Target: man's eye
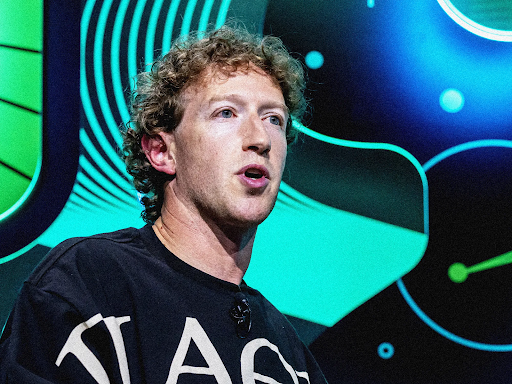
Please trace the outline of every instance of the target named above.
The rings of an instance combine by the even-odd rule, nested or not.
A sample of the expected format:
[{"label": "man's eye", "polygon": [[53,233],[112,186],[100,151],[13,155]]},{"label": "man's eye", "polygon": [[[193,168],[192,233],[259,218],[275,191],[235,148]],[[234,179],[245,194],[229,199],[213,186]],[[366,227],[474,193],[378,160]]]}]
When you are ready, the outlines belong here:
[{"label": "man's eye", "polygon": [[230,110],[222,110],[220,114],[222,116],[220,117],[227,118],[231,118],[233,116],[233,112]]},{"label": "man's eye", "polygon": [[269,120],[271,124],[281,126],[281,121],[279,117],[275,116],[271,116],[270,115]]}]

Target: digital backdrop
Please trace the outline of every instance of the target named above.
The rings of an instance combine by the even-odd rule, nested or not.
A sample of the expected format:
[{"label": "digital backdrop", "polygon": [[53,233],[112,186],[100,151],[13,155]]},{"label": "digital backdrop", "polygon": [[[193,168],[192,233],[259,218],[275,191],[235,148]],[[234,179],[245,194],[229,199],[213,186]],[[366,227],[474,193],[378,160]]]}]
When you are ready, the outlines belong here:
[{"label": "digital backdrop", "polygon": [[246,281],[267,296],[289,318],[318,361],[330,383],[510,383],[512,373],[512,199],[512,3],[507,0],[216,0],[26,0],[0,5],[0,285],[0,323],[5,322],[23,280],[50,248],[67,238],[143,225],[138,198],[118,154],[120,125],[129,120],[126,100],[135,75],[168,49],[176,37],[236,20],[254,32],[279,36],[308,70],[311,112],[302,123],[293,122],[302,135],[289,154],[276,208],[260,227]]}]

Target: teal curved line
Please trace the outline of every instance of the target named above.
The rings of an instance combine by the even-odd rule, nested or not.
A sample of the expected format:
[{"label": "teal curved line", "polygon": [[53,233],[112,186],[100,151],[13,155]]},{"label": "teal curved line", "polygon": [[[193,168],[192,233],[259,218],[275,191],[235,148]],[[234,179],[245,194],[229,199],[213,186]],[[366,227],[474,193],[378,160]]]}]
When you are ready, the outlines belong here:
[{"label": "teal curved line", "polygon": [[155,39],[158,20],[161,10],[163,4],[163,0],[156,0],[151,11],[148,23],[145,45],[145,58],[144,60],[147,66],[154,61],[154,41]]},{"label": "teal curved line", "polygon": [[[123,191],[129,191],[135,189],[127,180],[122,177],[113,169],[105,161],[99,152],[97,151],[84,129],[80,129],[80,140],[84,148],[91,157],[95,163],[99,165],[100,167],[115,184],[116,187]],[[82,160],[82,157],[79,159]]]},{"label": "teal curved line", "polygon": [[82,213],[84,209],[80,203],[80,202],[72,200],[69,200],[68,202],[67,211],[74,215],[78,215]]},{"label": "teal curved line", "polygon": [[448,157],[460,152],[481,147],[505,147],[512,148],[512,141],[500,139],[485,139],[483,140],[478,140],[465,143],[455,146],[446,150],[435,156],[424,164],[423,168],[425,172],[441,161]]},{"label": "teal curved line", "polygon": [[285,195],[280,196],[279,198],[291,205],[295,208],[300,210],[306,207],[307,208],[315,210],[322,210],[326,205],[315,200],[301,193],[283,181],[282,181],[280,185],[280,189]]},{"label": "teal curved line", "polygon": [[87,83],[85,59],[86,47],[86,39],[93,7],[94,9],[95,0],[90,0],[84,5],[84,10],[82,14],[81,25],[80,74],[80,92],[82,104],[86,116],[92,131],[100,145],[107,155],[120,171],[128,177],[125,169],[125,165],[107,139],[97,119],[93,108]]},{"label": "teal curved line", "polygon": [[[277,199],[277,203],[282,203],[283,205],[291,207],[293,209],[298,209],[300,208],[300,204],[295,200],[284,193],[279,193]],[[280,191],[281,192],[285,192],[285,190],[283,187],[283,182],[281,182]]]},{"label": "teal curved line", "polygon": [[191,24],[193,16],[197,2],[197,0],[188,0],[188,1],[184,15],[181,29],[180,34],[180,36],[185,36],[189,34],[190,32]]},{"label": "teal curved line", "polygon": [[[422,321],[435,331],[449,340],[470,348],[486,351],[495,352],[508,352],[512,351],[512,344],[491,344],[476,342],[456,335],[440,326],[427,315],[418,305],[409,293],[401,278],[396,283],[402,295],[410,307]],[[458,145],[448,149],[435,156],[424,164],[423,168],[425,172],[440,162],[448,157],[464,151],[484,147],[499,147],[512,148],[512,141],[500,139],[485,139],[468,142]]]},{"label": "teal curved line", "polygon": [[15,259],[18,257],[23,255],[28,252],[32,249],[37,245],[39,244],[37,239],[36,239],[21,249],[9,255],[0,258],[0,265],[6,263]]},{"label": "teal curved line", "polygon": [[[123,203],[116,199],[115,199],[110,195],[103,189],[98,185],[97,180],[93,181],[87,176],[83,172],[79,172],[76,178],[76,182],[82,185],[86,189],[92,193],[100,198],[100,199],[117,208],[125,209],[127,207]],[[95,198],[95,201],[98,201],[98,198]]]},{"label": "teal curved line", "polygon": [[332,137],[316,132],[304,126],[294,119],[292,125],[299,131],[306,135],[318,140],[335,145],[353,148],[366,149],[386,150],[397,153],[405,157],[411,162],[418,172],[422,181],[423,191],[424,215],[424,233],[428,235],[429,230],[428,213],[428,184],[425,171],[417,159],[411,154],[402,148],[393,144],[383,143],[371,143],[351,141]]},{"label": "teal curved line", "polygon": [[94,64],[94,75],[96,86],[96,90],[99,103],[106,124],[118,148],[122,146],[122,139],[116,122],[111,111],[105,86],[105,82],[103,72],[103,51],[104,39],[107,21],[109,15],[113,0],[104,0],[99,16],[96,31],[95,31],[93,60]]},{"label": "teal curved line", "polygon": [[168,11],[164,27],[163,39],[162,44],[162,52],[165,53],[169,51],[172,43],[172,36],[174,25],[174,23],[179,5],[181,0],[172,0],[171,4]]},{"label": "teal curved line", "polygon": [[[83,170],[89,174],[91,178],[93,178],[95,183],[101,184],[104,188],[108,189],[110,192],[115,193],[119,190],[119,187],[103,176],[83,155],[80,159],[80,165]],[[125,210],[129,206],[137,209],[141,208],[136,204],[136,198],[134,197],[133,201],[127,200],[123,200],[126,204],[124,208]],[[117,201],[111,197],[107,195],[105,200],[112,201]],[[78,181],[78,175],[77,178]]]},{"label": "teal curved line", "polygon": [[110,59],[111,65],[111,72],[114,95],[119,113],[123,122],[127,122],[131,119],[127,108],[125,96],[121,79],[120,60],[120,44],[122,32],[122,28],[127,10],[130,0],[122,0],[117,11],[114,23],[111,45],[111,55]]},{"label": "teal curved line", "polygon": [[87,0],[84,6],[81,19],[81,26],[80,24],[81,32],[81,47],[85,46],[85,40],[86,34],[88,30],[89,25],[93,9],[95,5],[96,0]]},{"label": "teal curved line", "polygon": [[90,201],[83,199],[78,195],[75,193],[70,196],[68,203],[78,207],[75,209],[82,211],[91,212],[99,210],[103,211],[104,209],[99,206],[96,202],[97,199],[94,197],[89,198]]},{"label": "teal curved line", "polygon": [[138,34],[145,5],[147,0],[138,0],[135,8],[130,28],[128,40],[128,74],[130,79],[136,76],[138,71],[137,56],[137,50]]},{"label": "teal curved line", "polygon": [[[74,188],[75,198],[81,200],[84,205],[87,200],[94,201],[97,205],[94,209],[103,211],[115,212],[116,211],[115,207],[108,202],[100,200],[92,193],[79,184],[75,184]],[[79,198],[81,197],[85,198],[86,200]]]},{"label": "teal curved line", "polygon": [[199,22],[198,29],[198,37],[201,38],[204,36],[204,33],[207,29],[210,16],[211,12],[211,10],[215,1],[216,0],[206,0],[202,10]]},{"label": "teal curved line", "polygon": [[220,6],[215,25],[216,30],[217,29],[223,26],[226,21],[227,15],[231,1],[232,0],[222,0],[222,2]]},{"label": "teal curved line", "polygon": [[[98,183],[109,190],[114,193],[120,189],[119,186],[112,182],[108,179],[103,176],[86,157],[80,155],[79,163],[84,172],[86,172]],[[79,180],[78,175],[77,176],[77,180]]]},{"label": "teal curved line", "polygon": [[108,186],[109,183],[90,163],[86,164],[81,158],[81,168],[91,176],[87,176],[82,172],[77,173],[76,181],[82,184],[86,188],[98,196],[109,204],[119,209],[126,210],[129,206],[135,208],[135,204],[130,204],[124,201],[119,198],[117,199],[107,192],[108,191],[115,195],[116,191]]},{"label": "teal curved line", "polygon": [[435,322],[424,312],[421,309],[414,300],[407,290],[401,278],[396,283],[402,295],[408,304],[418,316],[424,322],[435,331],[449,340],[467,347],[479,350],[494,352],[508,352],[512,351],[512,344],[489,344],[477,342],[463,338],[452,333],[440,326]]}]

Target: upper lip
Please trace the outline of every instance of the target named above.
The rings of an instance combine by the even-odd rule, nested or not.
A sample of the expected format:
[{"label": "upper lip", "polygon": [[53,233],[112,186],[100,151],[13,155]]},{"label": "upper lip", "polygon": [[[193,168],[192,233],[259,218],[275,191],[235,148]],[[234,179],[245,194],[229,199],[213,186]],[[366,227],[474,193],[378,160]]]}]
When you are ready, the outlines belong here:
[{"label": "upper lip", "polygon": [[238,174],[244,174],[248,171],[254,171],[261,174],[264,178],[270,179],[268,170],[265,166],[257,164],[250,164],[245,166],[239,170]]}]

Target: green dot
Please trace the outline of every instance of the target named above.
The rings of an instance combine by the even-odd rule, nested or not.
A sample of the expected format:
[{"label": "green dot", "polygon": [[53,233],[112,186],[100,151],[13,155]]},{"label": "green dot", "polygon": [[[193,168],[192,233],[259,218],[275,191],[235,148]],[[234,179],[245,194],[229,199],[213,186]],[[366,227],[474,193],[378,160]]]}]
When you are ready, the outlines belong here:
[{"label": "green dot", "polygon": [[454,263],[449,267],[448,271],[448,275],[451,280],[456,283],[461,283],[465,281],[467,279],[468,275],[468,271],[465,265],[461,263]]}]

